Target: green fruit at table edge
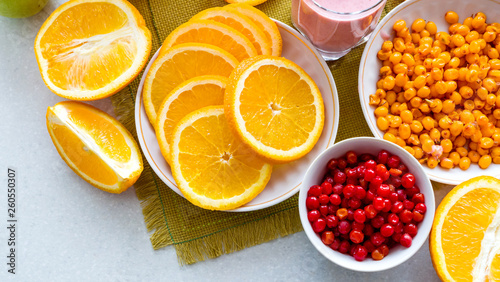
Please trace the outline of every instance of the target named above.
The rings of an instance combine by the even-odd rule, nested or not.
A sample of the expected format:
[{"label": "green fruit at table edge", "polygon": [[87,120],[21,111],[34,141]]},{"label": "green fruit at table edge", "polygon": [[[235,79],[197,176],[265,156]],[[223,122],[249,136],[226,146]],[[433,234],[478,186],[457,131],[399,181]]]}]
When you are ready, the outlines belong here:
[{"label": "green fruit at table edge", "polygon": [[0,16],[3,16],[13,18],[22,18],[32,16],[39,12],[44,8],[48,1],[49,0],[0,0]]}]

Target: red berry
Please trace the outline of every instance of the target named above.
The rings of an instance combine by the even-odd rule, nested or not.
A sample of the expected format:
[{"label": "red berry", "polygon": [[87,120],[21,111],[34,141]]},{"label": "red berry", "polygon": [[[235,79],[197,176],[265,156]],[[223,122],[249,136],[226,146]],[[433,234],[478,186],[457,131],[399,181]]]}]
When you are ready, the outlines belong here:
[{"label": "red berry", "polygon": [[336,167],[337,169],[338,164],[338,160],[334,158],[333,158],[329,160],[327,164],[327,167],[331,170],[335,169]]},{"label": "red berry", "polygon": [[369,253],[373,252],[376,248],[371,241],[367,240],[365,241],[364,241],[363,245],[367,250]]},{"label": "red berry", "polygon": [[390,196],[389,194],[389,201],[390,199],[391,203],[396,203],[394,202],[398,201],[399,197],[397,193],[395,192],[391,192]]},{"label": "red berry", "polygon": [[332,193],[333,189],[332,184],[326,181],[321,184],[322,192],[323,194],[330,195]]},{"label": "red berry", "polygon": [[358,163],[357,162],[357,154],[353,151],[348,151],[346,154],[347,163],[352,164]]},{"label": "red berry", "polygon": [[400,241],[400,239],[402,235],[402,233],[394,233],[391,238],[392,238],[392,240],[399,243]]},{"label": "red berry", "polygon": [[408,189],[414,186],[415,184],[415,179],[414,175],[410,173],[407,173],[402,177],[401,182],[403,187]]},{"label": "red berry", "polygon": [[383,244],[382,245],[377,248],[377,249],[381,251],[384,256],[387,256],[389,253],[389,247],[387,245]]},{"label": "red berry", "polygon": [[381,184],[377,189],[377,195],[383,197],[389,197],[389,196],[391,193],[391,191],[388,185],[386,184]]},{"label": "red berry", "polygon": [[326,224],[329,228],[333,228],[337,226],[339,221],[337,217],[334,215],[328,215],[326,218]]},{"label": "red berry", "polygon": [[342,170],[346,168],[347,166],[347,162],[345,158],[341,158],[339,159],[338,160],[338,169],[341,169]]},{"label": "red berry", "polygon": [[402,189],[397,189],[396,192],[398,195],[398,200],[402,202],[405,200],[406,200],[406,191],[405,191]]},{"label": "red berry", "polygon": [[357,177],[362,179],[363,178],[364,178],[365,173],[366,169],[365,166],[361,165],[356,168],[357,173]]},{"label": "red berry", "polygon": [[394,155],[392,155],[392,156],[388,158],[387,163],[388,167],[393,168],[398,168],[398,167],[400,164],[400,158],[398,156]]},{"label": "red berry", "polygon": [[395,213],[400,213],[404,208],[404,206],[402,202],[398,201],[397,201],[393,203],[391,208],[391,212],[397,214]]},{"label": "red berry", "polygon": [[371,225],[375,228],[381,228],[382,226],[385,222],[384,217],[380,215],[378,215],[371,220]]},{"label": "red berry", "polygon": [[318,233],[322,232],[325,229],[326,225],[326,221],[322,218],[320,218],[313,222],[312,227],[314,232]]},{"label": "red berry", "polygon": [[369,225],[370,224],[365,224],[365,228],[364,226],[363,232],[365,235],[366,236],[370,236],[374,233],[374,229],[373,226]]},{"label": "red berry", "polygon": [[420,193],[416,193],[412,198],[412,202],[416,204],[421,203],[425,203],[425,199],[424,194]]},{"label": "red berry", "polygon": [[380,246],[385,241],[385,237],[382,236],[380,232],[376,232],[370,236],[370,241],[376,246]]},{"label": "red berry", "polygon": [[356,198],[360,200],[362,200],[366,197],[366,193],[365,188],[364,190],[362,186],[355,186],[354,194],[355,198]]},{"label": "red berry", "polygon": [[383,164],[378,164],[376,167],[375,171],[376,171],[377,176],[383,177],[382,178],[382,179],[384,178],[387,171],[387,169],[385,165]]},{"label": "red berry", "polygon": [[382,210],[383,212],[387,212],[391,211],[392,205],[391,201],[388,199],[384,199],[384,208]]},{"label": "red berry", "polygon": [[415,237],[417,235],[418,229],[416,225],[412,223],[410,223],[404,226],[404,232],[409,234],[411,237]]},{"label": "red berry", "polygon": [[371,192],[373,191],[370,191],[366,192],[366,194],[365,198],[368,202],[372,202],[373,201],[375,197],[375,193]]},{"label": "red berry", "polygon": [[346,234],[350,232],[351,228],[351,224],[346,220],[341,220],[338,226],[338,231],[342,234]]},{"label": "red berry", "polygon": [[325,205],[329,203],[330,201],[330,197],[328,195],[324,194],[323,194],[319,196],[318,200],[321,205]]},{"label": "red berry", "polygon": [[343,240],[338,249],[339,252],[342,253],[346,254],[346,253],[350,252],[351,247],[349,242],[347,240]]},{"label": "red berry", "polygon": [[353,257],[354,255],[355,260],[360,261],[366,260],[365,259],[368,254],[368,253],[365,247],[361,245],[360,245],[358,246],[357,246],[354,252]]},{"label": "red berry", "polygon": [[394,227],[392,225],[388,224],[384,224],[380,229],[380,233],[385,237],[389,237],[393,235],[394,233]]},{"label": "red berry", "polygon": [[338,206],[334,205],[328,205],[328,214],[330,214],[335,215],[337,210],[338,210]]},{"label": "red berry", "polygon": [[341,204],[341,197],[337,194],[331,194],[329,198],[330,203],[333,205],[337,205],[337,206]]},{"label": "red berry", "polygon": [[406,199],[403,203],[405,209],[411,210],[413,209],[415,205],[412,201],[407,200]]},{"label": "red berry", "polygon": [[321,188],[319,185],[314,185],[310,187],[308,192],[308,196],[310,196],[319,197],[321,194],[322,189]]},{"label": "red berry", "polygon": [[320,205],[319,207],[319,211],[321,215],[325,216],[329,214],[328,206],[326,205]]},{"label": "red berry", "polygon": [[400,187],[401,185],[401,178],[397,177],[390,177],[388,181],[387,182],[393,186],[396,187]]},{"label": "red berry", "polygon": [[344,183],[346,184],[355,185],[359,185],[359,180],[355,177],[353,178],[347,178],[346,182]]},{"label": "red berry", "polygon": [[336,215],[340,220],[343,220],[347,218],[348,213],[346,208],[341,208],[337,210]]},{"label": "red berry", "polygon": [[332,191],[334,194],[341,195],[343,191],[344,187],[342,184],[335,184],[332,189],[334,190]]},{"label": "red berry", "polygon": [[345,186],[343,190],[343,194],[345,198],[350,198],[354,195],[355,191],[355,186],[351,184],[349,184]]},{"label": "red berry", "polygon": [[328,176],[326,177],[324,182],[327,182],[331,184],[332,185],[334,185],[334,181],[332,177]]},{"label": "red berry", "polygon": [[337,238],[336,239],[335,237],[333,241],[331,245],[330,243],[330,248],[334,250],[338,250],[341,243],[341,240]]},{"label": "red berry", "polygon": [[416,194],[420,193],[420,189],[415,185],[414,186],[408,189],[404,189],[406,190],[406,194],[408,195],[408,198],[412,197]]},{"label": "red berry", "polygon": [[350,240],[354,243],[359,244],[363,242],[364,238],[364,234],[360,231],[356,230],[352,230],[349,235]]},{"label": "red berry", "polygon": [[355,198],[351,198],[350,200],[349,198],[349,207],[353,209],[358,209],[361,205],[362,204],[360,200]]},{"label": "red berry", "polygon": [[367,218],[370,219],[374,218],[377,214],[378,212],[374,207],[372,204],[370,204],[364,207],[364,209],[365,213]]},{"label": "red berry", "polygon": [[359,158],[363,161],[366,162],[370,160],[374,160],[375,158],[374,156],[368,153],[366,153],[362,154]]},{"label": "red berry", "polygon": [[348,179],[352,178],[356,178],[357,176],[357,170],[354,168],[350,169],[348,169],[346,173],[346,175]]},{"label": "red berry", "polygon": [[363,189],[367,189],[369,182],[364,180],[365,179],[361,178],[357,181],[359,182],[359,187],[360,185]]},{"label": "red berry", "polygon": [[352,228],[350,229],[355,230],[361,231],[364,230],[365,224],[354,221],[352,223]]},{"label": "red berry", "polygon": [[328,245],[332,244],[335,238],[333,232],[331,231],[324,231],[321,236],[321,238],[322,242],[326,245]]},{"label": "red berry", "polygon": [[416,203],[414,210],[422,214],[425,214],[426,210],[426,205],[423,203],[418,203],[417,205]]},{"label": "red berry", "polygon": [[348,216],[347,214],[347,220],[351,221],[350,222],[354,221],[354,210],[352,209],[348,209],[347,212]]},{"label": "red berry", "polygon": [[372,181],[373,179],[376,175],[375,170],[371,169],[365,169],[365,171],[364,180],[368,181]]},{"label": "red berry", "polygon": [[317,197],[311,196],[306,198],[306,206],[308,210],[311,210],[318,209],[319,205],[319,201]]},{"label": "red berry", "polygon": [[366,214],[364,210],[362,209],[357,209],[354,214],[354,219],[356,222],[363,223],[366,221]]},{"label": "red berry", "polygon": [[379,176],[377,175],[378,176],[374,177],[370,184],[370,186],[371,188],[373,184],[374,187],[377,187],[382,184],[384,180]]},{"label": "red berry", "polygon": [[418,222],[416,223],[423,221],[424,216],[422,215],[424,214],[418,213],[420,212],[414,210],[413,213],[413,221]]},{"label": "red berry", "polygon": [[399,216],[400,217],[400,221],[404,223],[410,223],[412,221],[413,217],[413,213],[407,209],[406,209],[402,211]]},{"label": "red berry", "polygon": [[308,220],[311,222],[313,222],[320,218],[320,214],[318,210],[312,210],[308,212]]},{"label": "red berry", "polygon": [[399,218],[395,213],[391,213],[388,217],[387,222],[388,220],[388,223],[394,226],[399,222]]},{"label": "red berry", "polygon": [[385,164],[387,162],[390,155],[389,151],[383,150],[379,152],[378,155],[377,159],[377,163]]},{"label": "red berry", "polygon": [[334,175],[334,181],[335,183],[339,183],[341,184],[345,182],[346,180],[346,174],[343,172],[339,170],[338,169]]},{"label": "red berry", "polygon": [[381,197],[375,197],[373,201],[373,205],[375,209],[379,211],[383,209],[385,205],[384,199]]},{"label": "red berry", "polygon": [[401,236],[399,243],[400,241],[400,244],[404,247],[409,248],[411,246],[412,242],[412,238],[409,234],[405,233]]},{"label": "red berry", "polygon": [[[370,169],[375,170],[375,169],[377,165],[377,163],[372,159],[368,160],[365,163],[365,165],[366,169]],[[366,171],[365,172],[366,174]]]},{"label": "red berry", "polygon": [[349,207],[348,200],[350,199],[346,198],[342,198],[341,205],[342,208],[347,208]]},{"label": "red berry", "polygon": [[399,222],[395,225],[394,226],[395,233],[402,233],[404,228],[404,224],[401,222]]}]

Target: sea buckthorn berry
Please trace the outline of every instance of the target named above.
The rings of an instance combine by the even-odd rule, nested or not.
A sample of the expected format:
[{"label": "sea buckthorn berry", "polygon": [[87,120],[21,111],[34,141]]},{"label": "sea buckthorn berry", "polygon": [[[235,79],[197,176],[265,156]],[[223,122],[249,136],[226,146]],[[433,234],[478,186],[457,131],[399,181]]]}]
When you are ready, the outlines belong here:
[{"label": "sea buckthorn berry", "polygon": [[471,161],[467,156],[464,156],[460,159],[459,166],[462,170],[466,170],[470,167]]},{"label": "sea buckthorn berry", "polygon": [[428,21],[425,27],[425,31],[426,30],[431,34],[429,35],[433,35],[436,34],[437,30],[437,27],[435,23],[431,21]]},{"label": "sea buckthorn berry", "polygon": [[458,22],[459,21],[459,17],[457,13],[453,11],[448,11],[445,15],[445,19],[447,23],[452,24],[454,24]]},{"label": "sea buckthorn berry", "polygon": [[411,28],[413,32],[417,32],[418,33],[425,29],[426,23],[424,19],[418,18],[420,19],[417,19],[412,23]]},{"label": "sea buckthorn berry", "polygon": [[393,46],[393,42],[389,40],[383,42],[382,47],[381,49],[385,52],[392,51]]},{"label": "sea buckthorn berry", "polygon": [[479,159],[478,164],[480,168],[485,169],[489,167],[492,162],[492,159],[490,155],[484,155]]}]

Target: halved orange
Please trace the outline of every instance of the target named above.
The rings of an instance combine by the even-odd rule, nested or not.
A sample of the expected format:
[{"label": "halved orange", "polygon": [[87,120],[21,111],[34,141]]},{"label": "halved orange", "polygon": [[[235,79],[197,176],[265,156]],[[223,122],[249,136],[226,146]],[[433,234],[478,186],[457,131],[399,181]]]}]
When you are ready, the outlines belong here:
[{"label": "halved orange", "polygon": [[144,20],[135,7],[125,0],[104,0],[100,1],[84,0],[72,0],[58,7],[49,17],[40,29],[35,40],[34,49],[42,78],[49,89],[59,96],[75,100],[93,100],[107,97],[117,92],[133,80],[140,72],[147,62],[151,47],[151,33],[147,28]]},{"label": "halved orange", "polygon": [[244,15],[235,10],[223,9],[225,8],[217,7],[204,10],[192,17],[190,21],[197,20],[213,20],[229,26],[240,32],[248,38],[252,43],[257,51],[257,55],[271,55],[271,40],[269,40],[263,30],[260,29],[254,22]]},{"label": "halved orange", "polygon": [[214,45],[225,50],[234,56],[239,61],[251,57],[256,56],[257,52],[251,41],[240,32],[224,24],[218,22],[207,20],[194,20],[183,24],[176,28],[164,41],[160,52],[164,52],[169,48],[176,45],[184,43],[190,43],[194,42]]},{"label": "halved orange", "polygon": [[434,221],[430,236],[430,251],[433,264],[438,276],[444,281],[500,281],[500,240],[498,231],[500,227],[500,180],[489,176],[480,176],[471,179],[457,186],[445,196],[436,211]]},{"label": "halved orange", "polygon": [[228,3],[240,3],[249,5],[254,6],[261,4],[267,1],[268,0],[224,0]]},{"label": "halved orange", "polygon": [[222,106],[212,106],[200,109],[184,117],[177,125],[174,130],[171,147],[172,151],[171,167],[173,176],[179,188],[187,199],[192,203],[205,209],[220,210],[234,209],[250,201],[264,189],[271,176],[272,166],[258,157],[252,149],[247,146],[236,136],[232,132],[228,126]]},{"label": "halved orange", "polygon": [[170,145],[172,133],[175,126],[183,117],[192,112],[201,108],[209,106],[223,105],[224,93],[227,82],[227,78],[221,76],[207,75],[192,78],[182,83],[169,93],[162,103],[158,114],[155,128],[157,129],[156,135],[162,153],[167,162],[170,162]]},{"label": "halved orange", "polygon": [[224,6],[223,9],[232,10],[236,11],[244,15],[254,22],[264,33],[268,39],[271,43],[271,48],[272,50],[271,55],[276,56],[281,56],[282,48],[282,38],[276,23],[272,20],[264,13],[258,9],[251,6],[251,5],[243,3],[236,3]]},{"label": "halved orange", "polygon": [[145,81],[142,94],[146,112],[152,125],[156,125],[157,114],[162,103],[166,96],[176,87],[183,82],[194,77],[204,75],[218,75],[228,77],[235,66],[238,66],[238,60],[226,51],[213,45],[197,43],[185,43],[163,50],[154,62],[148,72]]},{"label": "halved orange", "polygon": [[242,61],[239,66],[233,70],[226,88],[224,101],[225,111],[230,126],[244,142],[263,157],[273,162],[280,163],[292,161],[300,158],[309,152],[317,142],[322,132],[324,121],[324,108],[321,93],[312,78],[300,67],[290,60],[280,57],[266,56],[262,55]]},{"label": "halved orange", "polygon": [[137,144],[125,127],[114,118],[94,107],[80,102],[70,101],[65,101],[48,108],[46,118],[48,131],[57,150],[62,158],[75,173],[94,186],[102,190],[112,193],[121,193],[136,182],[143,169],[142,158]]}]

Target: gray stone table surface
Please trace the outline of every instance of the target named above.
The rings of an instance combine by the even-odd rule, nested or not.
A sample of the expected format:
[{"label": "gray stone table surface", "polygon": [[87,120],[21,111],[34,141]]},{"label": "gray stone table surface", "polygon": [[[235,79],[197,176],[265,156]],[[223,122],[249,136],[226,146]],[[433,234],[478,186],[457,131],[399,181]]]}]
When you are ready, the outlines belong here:
[{"label": "gray stone table surface", "polygon": [[[59,156],[46,130],[45,115],[47,107],[63,100],[47,89],[41,78],[33,50],[33,44],[37,31],[52,11],[65,1],[61,0],[51,0],[42,12],[32,17],[23,19],[12,19],[0,17],[0,117],[0,281],[247,281],[439,281],[431,262],[427,242],[412,258],[395,268],[377,273],[360,273],[347,270],[330,262],[317,252],[302,232],[217,258],[186,266],[178,265],[174,248],[170,246],[156,251],[151,246],[139,203],[133,188],[119,195],[109,194],[92,187],[71,171]],[[14,168],[17,173],[18,186],[17,191],[16,275],[7,272],[8,239],[7,220],[7,168]],[[90,103],[112,113],[109,99]],[[438,203],[447,191],[436,191]]]}]

